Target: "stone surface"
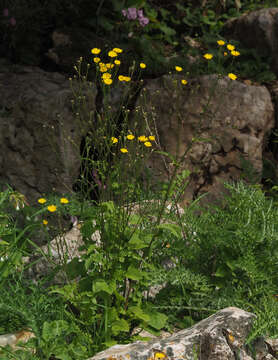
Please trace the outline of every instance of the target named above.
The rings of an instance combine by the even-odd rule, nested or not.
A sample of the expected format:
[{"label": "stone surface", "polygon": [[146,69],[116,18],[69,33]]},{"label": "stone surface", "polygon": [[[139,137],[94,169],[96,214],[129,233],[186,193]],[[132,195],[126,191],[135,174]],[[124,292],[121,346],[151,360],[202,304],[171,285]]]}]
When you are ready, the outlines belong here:
[{"label": "stone surface", "polygon": [[[213,201],[223,189],[222,181],[239,179],[242,173],[242,167],[240,156],[251,162],[258,176],[257,181],[261,180],[262,164],[262,156],[267,136],[274,126],[274,110],[270,95],[266,87],[262,86],[250,86],[238,81],[232,81],[228,77],[219,79],[216,75],[208,75],[189,80],[188,85],[182,86],[180,82],[182,76],[178,75],[174,77],[166,75],[158,79],[149,80],[142,95],[137,102],[136,106],[142,106],[150,119],[154,113],[157,123],[156,128],[162,150],[180,158],[185,154],[193,137],[210,140],[207,142],[195,141],[183,161],[181,169],[185,168],[191,171],[191,181],[184,194],[184,201],[189,201],[205,192],[210,192],[210,196],[203,198],[207,201]],[[155,177],[156,181],[166,179],[173,173],[174,167],[166,156],[164,159],[154,153],[148,165]]]},{"label": "stone surface", "polygon": [[[81,131],[79,123],[73,113],[71,102],[73,95],[68,78],[58,73],[50,73],[43,71],[37,67],[25,66],[14,66],[6,64],[0,67],[0,181],[8,184],[27,197],[28,201],[32,204],[44,193],[56,192],[61,193],[72,190],[72,186],[78,177],[80,162],[80,145],[83,132]],[[94,112],[96,91],[93,85],[85,84],[83,94],[89,103],[89,108]],[[76,92],[79,87],[73,81],[73,87]],[[88,117],[82,124],[83,128],[88,121]]]},{"label": "stone surface", "polygon": [[277,76],[278,72],[278,60],[276,55],[278,50],[277,37],[278,8],[266,8],[247,13],[237,18],[234,18],[226,22],[224,29],[225,36],[229,38],[240,40],[244,47],[257,49],[258,53],[263,56],[270,56],[272,59],[272,70]]},{"label": "stone surface", "polygon": [[[242,360],[250,360],[254,359],[248,352],[244,345],[252,326],[255,315],[235,307],[228,307],[201,321],[190,328],[178,332],[164,338],[156,338],[147,342],[138,341],[134,343],[125,345],[116,345],[97,354],[88,360],[148,360],[167,359],[176,360],[178,359],[191,360],[197,359],[194,355],[194,348],[199,360],[234,360],[239,359],[238,354]],[[254,349],[257,351],[256,360],[274,359],[275,349],[275,345],[268,339],[258,338],[254,343]]]}]

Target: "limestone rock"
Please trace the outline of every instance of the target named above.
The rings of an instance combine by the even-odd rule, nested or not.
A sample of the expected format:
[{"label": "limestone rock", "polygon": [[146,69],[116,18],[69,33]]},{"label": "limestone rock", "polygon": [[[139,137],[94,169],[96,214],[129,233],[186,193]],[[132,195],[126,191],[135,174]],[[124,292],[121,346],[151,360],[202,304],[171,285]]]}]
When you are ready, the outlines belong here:
[{"label": "limestone rock", "polygon": [[[224,191],[223,181],[239,179],[242,173],[241,157],[251,162],[257,175],[257,182],[261,180],[262,164],[262,154],[265,147],[266,137],[274,126],[274,110],[268,90],[263,86],[249,86],[238,81],[233,81],[228,78],[220,78],[216,75],[208,75],[193,79],[185,86],[181,85],[182,76],[178,75],[173,77],[168,75],[157,79],[149,80],[144,90],[144,95],[140,96],[135,106],[142,106],[146,114],[151,114],[156,117],[158,138],[163,151],[180,157],[186,153],[182,167],[191,171],[191,181],[184,195],[184,202],[190,201],[205,192],[210,192],[210,196],[204,199],[212,202],[220,192]],[[154,183],[161,180],[167,180],[173,172],[174,167],[169,160],[153,153],[148,166],[155,176]],[[195,140],[191,149],[186,155],[192,138],[208,139],[208,141]]]},{"label": "limestone rock", "polygon": [[[7,183],[21,193],[25,195],[32,205],[44,193],[56,192],[61,193],[72,190],[72,186],[78,177],[80,164],[80,145],[83,133],[80,128],[80,124],[73,114],[72,106],[70,101],[73,97],[69,79],[59,73],[48,73],[37,67],[25,66],[14,66],[10,65],[10,72],[6,65],[4,71],[0,65],[0,179],[1,183]],[[89,109],[95,111],[95,100],[96,88],[86,83],[82,93],[89,103]],[[77,90],[76,85],[73,81],[73,90]],[[81,125],[88,123],[88,118]]]},{"label": "limestone rock", "polygon": [[277,30],[278,8],[266,8],[254,11],[245,14],[237,18],[233,18],[225,23],[224,30],[225,35],[231,38],[240,40],[243,45],[248,48],[252,48],[256,49],[260,55],[272,57],[272,70],[277,76],[278,72],[278,64],[277,55],[278,45],[276,40],[277,36]]},{"label": "limestone rock", "polygon": [[[244,345],[248,335],[252,327],[252,322],[256,316],[253,314],[235,307],[228,307],[203,320],[191,327],[173,334],[165,338],[156,338],[147,342],[138,341],[134,343],[125,345],[116,345],[97,354],[88,360],[141,360],[146,359],[150,360],[163,359],[184,359],[191,360],[196,359],[196,353],[199,360],[237,360],[240,353],[240,359],[249,360],[254,359],[248,352]],[[254,345],[257,352],[256,360],[271,359],[275,359],[274,355],[274,350],[267,340],[260,338],[255,341]]]}]

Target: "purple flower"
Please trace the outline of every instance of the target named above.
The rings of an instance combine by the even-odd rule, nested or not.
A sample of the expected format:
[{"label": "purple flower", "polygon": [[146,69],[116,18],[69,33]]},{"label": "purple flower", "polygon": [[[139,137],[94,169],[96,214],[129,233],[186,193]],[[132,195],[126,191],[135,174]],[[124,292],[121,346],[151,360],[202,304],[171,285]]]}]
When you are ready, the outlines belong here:
[{"label": "purple flower", "polygon": [[15,26],[16,24],[16,20],[13,16],[12,18],[11,16],[10,21],[11,26]]},{"label": "purple flower", "polygon": [[127,16],[127,12],[124,8],[122,11],[123,16],[127,17],[125,16]]},{"label": "purple flower", "polygon": [[128,20],[135,20],[137,17],[137,9],[135,8],[128,8],[127,12],[127,16]]},{"label": "purple flower", "polygon": [[137,14],[139,19],[144,17],[143,12],[143,10],[137,10]]},{"label": "purple flower", "polygon": [[9,17],[9,12],[8,8],[5,8],[3,11],[3,16],[7,17],[8,15]]},{"label": "purple flower", "polygon": [[143,18],[139,18],[139,21],[140,25],[144,27],[145,26],[149,23],[149,19],[146,17],[141,17]]}]

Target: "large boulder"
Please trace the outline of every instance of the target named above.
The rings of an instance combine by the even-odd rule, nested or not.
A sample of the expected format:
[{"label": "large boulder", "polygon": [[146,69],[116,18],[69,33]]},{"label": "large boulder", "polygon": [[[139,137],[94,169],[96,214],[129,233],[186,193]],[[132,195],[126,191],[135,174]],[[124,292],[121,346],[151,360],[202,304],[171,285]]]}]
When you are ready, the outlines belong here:
[{"label": "large boulder", "polygon": [[260,55],[270,57],[272,61],[272,70],[277,76],[278,72],[278,62],[276,54],[278,50],[277,37],[278,8],[266,8],[254,11],[245,14],[237,18],[234,18],[227,21],[224,27],[224,32],[225,36],[235,39],[240,40],[244,47],[256,49]]},{"label": "large boulder", "polygon": [[[256,182],[261,181],[262,165],[262,156],[265,146],[267,137],[275,123],[274,116],[274,109],[268,89],[263,86],[250,86],[238,81],[233,81],[227,77],[219,79],[217,75],[206,75],[189,81],[188,85],[181,85],[181,75],[171,76],[167,75],[157,79],[149,80],[135,106],[143,107],[149,123],[154,115],[156,119],[156,129],[153,128],[153,133],[157,131],[161,149],[164,151],[180,158],[186,153],[180,169],[189,169],[191,173],[191,181],[185,192],[183,200],[185,203],[206,192],[210,194],[206,199],[212,202],[223,189],[223,181],[236,180],[241,178],[244,162],[248,161],[252,164],[254,171],[254,178],[249,180]],[[148,166],[155,178],[155,182],[168,179],[174,171],[173,161],[162,157],[154,152]],[[190,151],[186,154],[193,138],[204,139],[209,141],[194,141]]]},{"label": "large boulder", "polygon": [[[65,192],[72,191],[72,187],[79,175],[80,159],[80,144],[86,129],[81,130],[80,125],[73,113],[71,99],[74,99],[69,79],[62,74],[46,72],[37,67],[14,65],[4,62],[0,67],[0,183],[7,183],[25,196],[32,205],[44,193],[56,192],[61,194]],[[95,103],[96,89],[94,85],[84,84],[82,95],[85,95],[89,110],[95,111]],[[73,78],[72,85],[74,90],[78,92],[78,86]],[[85,120],[82,125],[86,124]]]},{"label": "large boulder", "polygon": [[136,341],[135,343],[124,345],[116,345],[99,353],[88,360],[115,360],[119,359],[124,360],[140,360],[147,359],[151,360],[164,359],[185,359],[192,360],[197,358],[207,360],[233,360],[237,359],[252,360],[275,359],[275,351],[277,351],[278,341],[274,341],[270,339],[258,338],[253,342],[252,347],[256,352],[256,358],[252,357],[245,344],[248,335],[252,327],[252,323],[256,316],[253,314],[235,307],[228,307],[201,321],[190,328],[179,331],[166,338],[156,338],[148,342]]}]

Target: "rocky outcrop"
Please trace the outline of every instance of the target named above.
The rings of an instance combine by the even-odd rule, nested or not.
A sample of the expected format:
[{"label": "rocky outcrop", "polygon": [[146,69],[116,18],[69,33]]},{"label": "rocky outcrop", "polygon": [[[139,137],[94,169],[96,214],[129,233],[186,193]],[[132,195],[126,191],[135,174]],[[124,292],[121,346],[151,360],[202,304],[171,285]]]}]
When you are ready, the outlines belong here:
[{"label": "rocky outcrop", "polygon": [[278,60],[276,55],[278,50],[277,37],[277,29],[278,8],[266,8],[247,13],[237,18],[233,18],[226,22],[224,29],[225,36],[234,39],[240,40],[244,47],[256,49],[260,55],[272,57],[272,69],[275,74],[278,75]]},{"label": "rocky outcrop", "polygon": [[[0,182],[9,184],[27,197],[28,201],[32,204],[43,194],[53,192],[61,193],[72,190],[72,186],[78,177],[80,164],[80,145],[83,133],[75,116],[73,116],[72,105],[70,101],[73,97],[69,79],[59,73],[48,73],[36,67],[24,66],[13,66],[7,63],[2,64],[0,69]],[[83,89],[83,95],[90,99],[89,108],[94,112],[96,91],[94,86],[88,86]],[[73,88],[77,89],[73,80]]]},{"label": "rocky outcrop", "polygon": [[[181,169],[187,168],[192,172],[191,181],[185,192],[184,201],[189,200],[206,192],[211,192],[206,201],[215,199],[218,194],[224,190],[222,183],[226,180],[236,180],[240,178],[243,171],[242,158],[251,162],[257,177],[257,182],[261,180],[262,166],[262,156],[267,137],[274,125],[274,110],[268,90],[263,86],[250,86],[238,81],[233,81],[228,78],[219,78],[215,75],[205,76],[190,80],[187,86],[181,85],[182,76],[177,75],[173,77],[168,75],[161,78],[149,81],[144,90],[144,96],[140,97],[136,106],[142,106],[149,117],[155,116],[158,136],[162,150],[180,158],[184,155],[191,144],[193,138],[204,139],[205,141],[195,140],[191,149],[183,160]],[[174,171],[168,159],[154,154],[149,164],[152,174],[156,175],[156,179],[164,179]]]},{"label": "rocky outcrop", "polygon": [[258,338],[252,343],[252,348],[256,353],[256,358],[252,357],[245,344],[247,337],[250,332],[255,315],[235,307],[230,307],[224,309],[209,317],[201,321],[190,328],[177,332],[166,338],[156,338],[148,342],[144,342],[138,341],[134,343],[125,345],[116,345],[106,350],[99,353],[88,360],[141,360],[146,359],[150,360],[165,359],[173,360],[182,359],[192,360],[196,359],[205,360],[234,360],[239,359],[250,360],[277,359],[278,340]]},{"label": "rocky outcrop", "polygon": [[[245,345],[248,336],[252,328],[252,324],[257,315],[255,315],[235,307],[229,307],[221,310],[191,327],[171,334],[167,333],[158,337],[154,337],[145,332],[144,335],[153,339],[147,342],[138,341],[124,345],[115,345],[86,360],[156,360],[160,359],[171,360],[183,359],[192,360],[198,359],[203,360],[273,360],[278,359],[278,339],[267,339],[263,337],[256,337],[249,345]],[[10,345],[14,349],[19,349],[18,342],[26,342],[35,335],[31,332],[26,330],[13,334],[0,335],[0,346]]]}]

